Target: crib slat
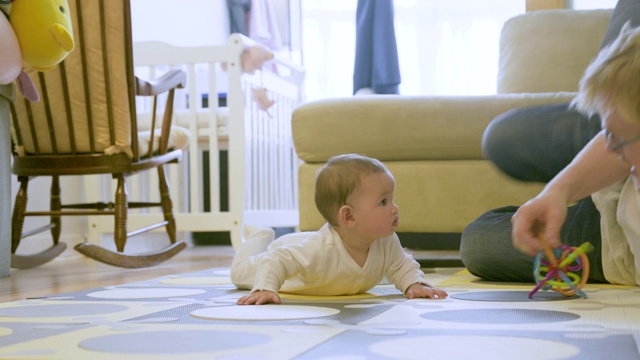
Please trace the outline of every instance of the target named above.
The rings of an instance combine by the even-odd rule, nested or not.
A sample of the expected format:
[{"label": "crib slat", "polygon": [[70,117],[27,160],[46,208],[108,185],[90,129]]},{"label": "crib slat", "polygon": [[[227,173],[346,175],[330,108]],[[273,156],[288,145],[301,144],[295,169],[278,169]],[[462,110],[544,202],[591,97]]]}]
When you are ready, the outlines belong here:
[{"label": "crib slat", "polygon": [[[221,211],[220,204],[221,198],[220,187],[221,183],[220,174],[220,149],[218,139],[216,133],[212,132],[209,137],[209,181],[210,204],[212,213]],[[218,102],[218,92],[216,84],[217,79],[216,72],[216,63],[208,63],[208,101],[209,129],[218,129],[219,124],[217,116]]]}]

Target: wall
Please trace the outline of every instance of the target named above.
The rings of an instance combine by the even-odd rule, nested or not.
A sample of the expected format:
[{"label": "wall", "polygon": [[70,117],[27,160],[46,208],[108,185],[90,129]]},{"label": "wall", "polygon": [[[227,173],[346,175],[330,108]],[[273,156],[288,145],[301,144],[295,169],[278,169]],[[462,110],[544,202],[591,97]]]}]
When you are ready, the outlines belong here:
[{"label": "wall", "polygon": [[132,0],[132,28],[134,41],[164,41],[176,45],[186,46],[207,45],[220,45],[226,43],[229,32],[229,17],[226,0]]}]

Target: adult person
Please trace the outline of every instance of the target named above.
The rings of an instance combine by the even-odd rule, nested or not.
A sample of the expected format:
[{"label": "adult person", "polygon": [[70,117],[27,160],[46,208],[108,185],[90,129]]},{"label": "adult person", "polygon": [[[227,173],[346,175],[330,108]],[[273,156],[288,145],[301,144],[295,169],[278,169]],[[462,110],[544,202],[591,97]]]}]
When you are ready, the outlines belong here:
[{"label": "adult person", "polygon": [[[588,256],[591,264],[589,278],[590,282],[606,282],[632,284],[639,284],[640,254],[640,230],[628,224],[633,221],[634,207],[640,207],[640,199],[634,200],[633,184],[640,165],[640,144],[636,144],[633,134],[640,133],[640,116],[634,108],[640,98],[640,89],[633,88],[640,70],[632,66],[634,58],[640,58],[640,54],[622,40],[636,38],[628,35],[617,36],[626,21],[635,26],[640,25],[640,0],[620,0],[616,5],[598,57],[585,73],[581,82],[579,94],[572,104],[567,104],[514,110],[495,119],[487,129],[483,141],[483,149],[488,158],[506,173],[520,180],[549,182],[541,193],[521,207],[506,207],[489,211],[473,222],[464,230],[460,249],[462,261],[471,273],[488,280],[499,281],[533,281],[532,268],[533,256],[542,249],[539,240],[540,234],[544,235],[553,248],[563,243],[574,247],[588,240],[595,248]],[[614,80],[621,86],[626,83],[631,87],[622,92],[611,89],[597,77],[608,73],[619,51],[630,51],[622,57],[630,61],[623,67],[630,72],[638,71],[637,75],[623,74]],[[640,210],[634,221],[640,224]],[[616,211],[620,211],[623,218],[616,218]]]}]

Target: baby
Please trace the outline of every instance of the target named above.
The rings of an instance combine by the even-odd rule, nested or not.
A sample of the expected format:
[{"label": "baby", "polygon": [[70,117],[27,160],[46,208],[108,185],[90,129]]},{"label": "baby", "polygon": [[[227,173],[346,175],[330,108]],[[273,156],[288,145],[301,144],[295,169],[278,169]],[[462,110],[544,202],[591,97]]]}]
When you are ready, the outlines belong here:
[{"label": "baby", "polygon": [[419,264],[403,248],[395,232],[399,219],[399,208],[394,202],[395,179],[387,168],[378,160],[355,154],[348,154],[332,157],[319,172],[316,182],[315,202],[318,209],[327,222],[319,231],[287,234],[274,241],[274,232],[270,229],[258,231],[247,239],[234,258],[231,269],[231,280],[238,289],[251,289],[251,293],[240,298],[237,303],[241,305],[280,303],[279,291],[297,294],[327,296],[361,294],[373,288],[385,277],[410,299],[417,298],[444,299],[448,296],[445,291],[431,286],[426,280]]}]

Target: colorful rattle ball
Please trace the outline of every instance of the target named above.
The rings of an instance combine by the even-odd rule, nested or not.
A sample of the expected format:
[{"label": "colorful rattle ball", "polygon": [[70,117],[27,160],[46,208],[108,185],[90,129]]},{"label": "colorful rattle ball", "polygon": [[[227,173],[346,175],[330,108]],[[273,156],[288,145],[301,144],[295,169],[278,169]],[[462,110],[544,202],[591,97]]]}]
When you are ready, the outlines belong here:
[{"label": "colorful rattle ball", "polygon": [[[529,294],[529,299],[540,289],[545,291],[550,290],[558,292],[567,297],[578,295],[583,298],[587,298],[586,294],[581,291],[588,279],[589,269],[589,261],[586,255],[589,251],[593,250],[593,246],[588,242],[584,243],[578,247],[571,247],[563,245],[552,251],[545,240],[541,240],[544,250],[537,255],[534,261],[534,267],[533,274],[537,285]],[[582,278],[577,272],[581,270]]]}]

